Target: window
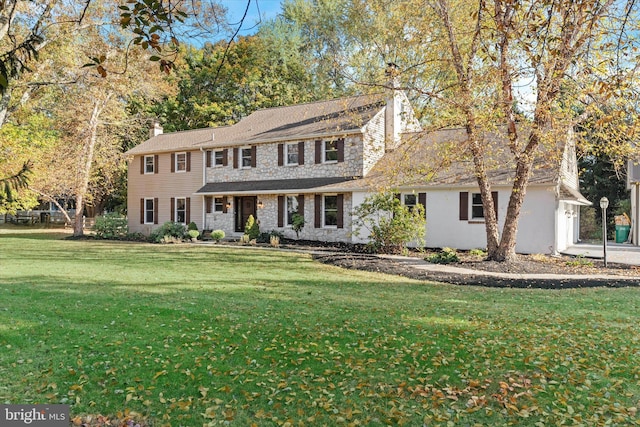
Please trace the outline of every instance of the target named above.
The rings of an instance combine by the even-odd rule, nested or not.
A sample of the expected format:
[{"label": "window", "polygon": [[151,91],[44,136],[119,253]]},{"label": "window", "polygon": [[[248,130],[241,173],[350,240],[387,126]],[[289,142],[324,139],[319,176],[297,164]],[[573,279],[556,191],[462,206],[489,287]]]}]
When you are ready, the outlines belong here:
[{"label": "window", "polygon": [[404,194],[402,200],[404,205],[408,207],[411,212],[416,205],[417,203],[417,198],[416,194]]},{"label": "window", "polygon": [[241,151],[241,167],[244,168],[248,168],[252,167],[252,149],[250,148],[243,148],[239,151]]},{"label": "window", "polygon": [[184,198],[176,198],[175,201],[175,222],[183,224],[187,223],[186,222],[186,199]]},{"label": "window", "polygon": [[183,152],[181,153],[176,153],[175,158],[175,171],[178,172],[186,172],[187,170],[187,154]]},{"label": "window", "polygon": [[480,193],[472,193],[472,200],[471,213],[472,219],[479,219],[484,218],[484,214],[482,201]]},{"label": "window", "polygon": [[215,167],[219,167],[224,166],[225,162],[225,155],[226,153],[222,150],[218,151],[214,151],[214,165]]},{"label": "window", "polygon": [[148,198],[144,199],[144,224],[153,224],[154,222],[155,205],[154,200],[153,198]]},{"label": "window", "polygon": [[151,174],[155,173],[155,156],[151,155],[147,156],[144,156],[144,173],[147,174]]},{"label": "window", "polygon": [[286,226],[293,226],[293,215],[298,212],[298,196],[286,196],[286,213],[287,211],[286,220]]},{"label": "window", "polygon": [[338,162],[338,144],[336,139],[331,141],[324,141],[324,155],[323,160],[325,163],[330,162]]},{"label": "window", "polygon": [[223,197],[215,197],[214,200],[214,212],[224,212],[224,203],[225,201]]},{"label": "window", "polygon": [[333,195],[329,196],[324,196],[323,215],[323,225],[326,226],[333,227],[338,225],[337,219],[338,215],[338,210],[337,195]]},{"label": "window", "polygon": [[292,144],[287,144],[285,145],[286,153],[286,164],[289,165],[298,165],[299,163],[299,146],[296,142]]}]

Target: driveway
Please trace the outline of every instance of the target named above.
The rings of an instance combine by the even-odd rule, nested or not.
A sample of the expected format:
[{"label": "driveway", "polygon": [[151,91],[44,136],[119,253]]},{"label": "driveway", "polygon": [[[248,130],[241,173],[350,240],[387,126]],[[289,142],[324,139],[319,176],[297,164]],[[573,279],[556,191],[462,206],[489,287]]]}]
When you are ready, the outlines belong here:
[{"label": "driveway", "polygon": [[[629,244],[622,243],[622,244],[607,242],[607,260],[608,262],[632,265],[640,265],[640,247]],[[561,252],[562,254],[576,256],[583,256],[589,258],[603,259],[603,244],[578,243]]]}]

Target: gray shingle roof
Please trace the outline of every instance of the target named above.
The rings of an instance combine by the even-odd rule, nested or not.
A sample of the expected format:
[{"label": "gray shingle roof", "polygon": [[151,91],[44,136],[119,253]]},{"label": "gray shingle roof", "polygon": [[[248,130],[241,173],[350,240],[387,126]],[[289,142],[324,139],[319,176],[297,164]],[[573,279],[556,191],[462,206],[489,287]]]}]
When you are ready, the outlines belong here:
[{"label": "gray shingle roof", "polygon": [[129,150],[126,154],[133,155],[192,149],[238,146],[247,144],[291,139],[336,133],[348,133],[357,132],[384,107],[385,99],[383,93],[373,95],[363,95],[317,102],[259,110],[251,114],[234,125],[163,134],[156,136]]},{"label": "gray shingle roof", "polygon": [[[472,159],[469,154],[466,146],[467,138],[465,129],[457,128],[403,135],[404,143],[394,151],[386,153],[365,178],[347,183],[334,186],[342,191],[361,189],[377,189],[399,187],[430,187],[477,186]],[[504,135],[499,133],[488,133],[483,136],[488,145],[486,163],[489,179],[492,185],[512,185],[515,168],[512,156],[506,150],[506,143]],[[529,184],[558,184],[562,154],[562,144],[553,142],[541,149],[535,160]]]},{"label": "gray shingle roof", "polygon": [[207,183],[195,193],[204,194],[230,194],[249,193],[253,194],[267,192],[271,194],[283,192],[307,192],[311,190],[318,190],[323,187],[330,185],[347,182],[356,178],[354,177],[331,177],[329,178],[316,178],[294,179],[247,181]]}]

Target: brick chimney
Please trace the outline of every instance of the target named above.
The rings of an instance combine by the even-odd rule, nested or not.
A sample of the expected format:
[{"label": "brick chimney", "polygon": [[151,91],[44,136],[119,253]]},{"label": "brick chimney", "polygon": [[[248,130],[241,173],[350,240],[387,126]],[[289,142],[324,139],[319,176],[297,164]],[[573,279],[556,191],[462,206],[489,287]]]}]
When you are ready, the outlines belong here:
[{"label": "brick chimney", "polygon": [[163,128],[160,124],[158,120],[153,120],[150,130],[149,137],[152,138],[161,134],[163,134]]},{"label": "brick chimney", "polygon": [[400,136],[402,125],[402,119],[401,115],[402,109],[402,99],[399,88],[399,71],[398,66],[394,63],[389,63],[385,72],[388,79],[387,88],[388,94],[386,99],[385,118],[385,151],[391,151],[396,148],[400,141]]}]

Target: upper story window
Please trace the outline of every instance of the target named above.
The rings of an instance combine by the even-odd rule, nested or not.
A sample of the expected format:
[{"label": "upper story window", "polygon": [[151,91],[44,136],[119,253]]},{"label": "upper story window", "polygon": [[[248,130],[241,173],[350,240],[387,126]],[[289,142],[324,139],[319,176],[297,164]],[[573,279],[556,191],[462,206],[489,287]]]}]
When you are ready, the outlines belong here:
[{"label": "upper story window", "polygon": [[214,166],[216,167],[220,167],[225,165],[226,161],[226,152],[223,150],[219,150],[214,152]]},{"label": "upper story window", "polygon": [[285,144],[285,150],[286,164],[289,165],[298,165],[299,163],[299,145],[300,144],[296,143]]},{"label": "upper story window", "polygon": [[323,154],[324,152],[323,159],[323,163],[338,162],[338,140],[332,140],[330,141],[324,141]]},{"label": "upper story window", "polygon": [[181,153],[176,153],[175,158],[175,171],[178,172],[186,172],[187,170],[187,153],[183,152]]},{"label": "upper story window", "polygon": [[155,173],[156,168],[155,163],[155,156],[153,155],[146,155],[148,156],[144,156],[144,173],[147,174],[151,174]]},{"label": "upper story window", "polygon": [[249,146],[248,148],[241,148],[240,150],[241,162],[241,167],[244,168],[250,168],[252,165],[252,150]]}]

